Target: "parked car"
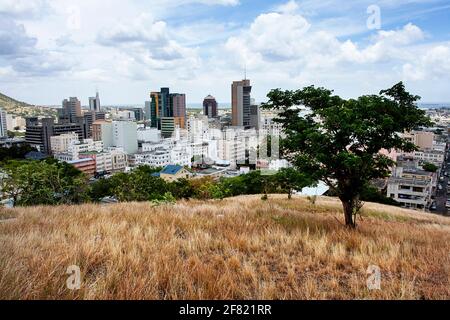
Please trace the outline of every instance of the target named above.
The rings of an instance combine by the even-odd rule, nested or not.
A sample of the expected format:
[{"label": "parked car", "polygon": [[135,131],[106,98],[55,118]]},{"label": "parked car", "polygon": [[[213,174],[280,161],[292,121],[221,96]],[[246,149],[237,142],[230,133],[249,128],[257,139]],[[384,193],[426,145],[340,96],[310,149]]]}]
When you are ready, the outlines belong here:
[{"label": "parked car", "polygon": [[437,210],[437,206],[436,202],[433,202],[431,206],[430,207],[430,211],[436,211]]}]

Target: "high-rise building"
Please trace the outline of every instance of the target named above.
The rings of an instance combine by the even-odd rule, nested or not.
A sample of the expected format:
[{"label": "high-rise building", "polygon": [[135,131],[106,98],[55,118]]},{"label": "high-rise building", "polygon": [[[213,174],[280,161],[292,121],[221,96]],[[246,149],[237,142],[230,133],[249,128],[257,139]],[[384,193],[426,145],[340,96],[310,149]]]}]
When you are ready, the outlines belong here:
[{"label": "high-rise building", "polygon": [[203,114],[209,118],[217,118],[218,114],[218,105],[216,100],[213,96],[209,95],[204,99],[203,106]]},{"label": "high-rise building", "polygon": [[246,80],[238,81],[233,82],[232,87],[232,125],[247,128],[251,128],[251,92],[252,88],[250,84],[250,80]]},{"label": "high-rise building", "polygon": [[81,102],[75,97],[71,97],[71,98],[63,100],[62,105],[62,109],[59,110],[59,121],[62,123],[76,123],[78,118],[82,116],[81,106]]},{"label": "high-rise building", "polygon": [[151,109],[152,111],[151,107],[152,103],[151,101],[145,101],[145,109],[144,107],[145,120],[150,121],[151,121],[152,118],[151,113]]},{"label": "high-rise building", "polygon": [[133,154],[138,152],[137,123],[133,121],[116,121],[108,122],[104,121],[100,121],[93,124],[93,135],[95,141],[103,141],[104,147],[107,148],[113,147],[122,148],[126,154]]},{"label": "high-rise building", "polygon": [[250,107],[250,127],[255,129],[258,130],[260,129],[261,117],[260,109],[259,105],[253,104]]},{"label": "high-rise building", "polygon": [[6,137],[7,135],[7,113],[1,109],[0,110],[0,137]]},{"label": "high-rise building", "polygon": [[151,122],[151,126],[164,131],[163,134],[166,137],[170,137],[177,125],[184,130],[186,126],[186,98],[185,94],[171,93],[169,88],[161,88],[161,92],[152,92],[151,97],[152,101],[150,106]]},{"label": "high-rise building", "polygon": [[97,97],[90,97],[89,100],[89,108],[91,111],[100,112],[101,110],[101,108],[99,94],[97,91],[96,96]]},{"label": "high-rise building", "polygon": [[47,154],[51,154],[51,136],[58,136],[67,133],[75,132],[78,136],[81,141],[84,138],[82,126],[78,123],[67,123],[55,124],[53,118],[45,118],[40,120],[36,117],[26,118],[26,134],[25,138],[27,143],[34,147],[36,147],[39,151]]},{"label": "high-rise building", "polygon": [[176,93],[174,94],[170,94],[170,108],[171,108],[173,112],[173,116],[175,125],[181,127],[179,128],[185,129],[186,127],[186,115],[187,117],[186,108],[186,95],[184,94],[180,94]]},{"label": "high-rise building", "polygon": [[128,110],[134,113],[134,117],[136,121],[143,121],[144,119],[144,110],[141,108],[132,108]]}]

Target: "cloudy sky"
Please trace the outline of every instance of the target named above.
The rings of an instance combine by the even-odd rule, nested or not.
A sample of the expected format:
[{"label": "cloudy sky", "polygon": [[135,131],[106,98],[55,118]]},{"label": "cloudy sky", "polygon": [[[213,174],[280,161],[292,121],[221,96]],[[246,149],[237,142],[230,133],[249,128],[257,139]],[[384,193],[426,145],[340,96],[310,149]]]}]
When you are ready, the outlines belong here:
[{"label": "cloudy sky", "polygon": [[263,102],[268,91],[273,88],[293,89],[313,84],[333,89],[339,94],[348,97],[377,92],[401,80],[405,81],[409,90],[422,96],[424,102],[450,102],[450,5],[448,0],[299,0],[295,1],[245,0],[0,0],[0,92],[31,103],[57,105],[65,97],[78,96],[85,105],[98,87],[104,104],[139,104],[148,99],[149,92],[168,85],[173,91],[187,93],[188,103],[199,103],[207,94],[212,94],[221,102],[230,102],[230,82],[244,78],[245,67],[253,85],[253,98]]}]

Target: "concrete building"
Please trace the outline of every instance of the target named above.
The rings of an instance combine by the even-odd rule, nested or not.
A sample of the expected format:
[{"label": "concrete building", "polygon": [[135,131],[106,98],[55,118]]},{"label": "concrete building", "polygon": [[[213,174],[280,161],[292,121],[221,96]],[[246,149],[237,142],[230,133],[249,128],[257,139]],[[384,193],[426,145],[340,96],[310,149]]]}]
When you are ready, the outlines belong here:
[{"label": "concrete building", "polygon": [[112,170],[112,172],[121,172],[125,171],[128,166],[128,156],[124,151],[122,148],[110,148],[106,150],[111,154]]},{"label": "concrete building", "polygon": [[433,191],[433,187],[436,182],[436,174],[435,174],[412,168],[397,167],[393,169],[393,175],[388,179],[387,195],[391,198],[402,204],[403,207],[418,209],[427,209],[431,203],[431,198]]},{"label": "concrete building", "polygon": [[7,124],[7,113],[2,109],[0,109],[0,137],[7,137],[8,134],[7,133],[8,129]]},{"label": "concrete building", "polygon": [[134,165],[137,166],[147,165],[151,167],[163,167],[169,165],[171,162],[171,154],[170,150],[163,148],[155,150],[137,153],[133,155]]},{"label": "concrete building", "polygon": [[107,148],[112,147],[121,148],[128,154],[132,154],[138,152],[137,124],[133,121],[114,121],[110,122],[104,121],[100,121],[93,124],[93,137],[95,141],[103,141],[104,147]]},{"label": "concrete building", "polygon": [[51,144],[51,148],[52,154],[64,153],[68,152],[69,146],[74,143],[79,141],[79,135],[74,132],[70,132],[72,133],[63,134],[59,136],[53,136],[50,138]]},{"label": "concrete building", "polygon": [[80,153],[79,156],[80,159],[93,159],[95,160],[96,168],[96,173],[110,173],[113,171],[112,158],[111,153],[109,152],[103,152],[91,151],[93,152],[88,152]]},{"label": "concrete building", "polygon": [[199,142],[209,140],[209,124],[208,117],[206,116],[190,116],[188,119],[187,123],[188,137],[189,141],[194,142]]},{"label": "concrete building", "polygon": [[51,137],[74,132],[78,134],[80,140],[84,138],[82,128],[79,124],[73,123],[69,123],[55,124],[53,118],[45,118],[40,120],[36,117],[26,118],[26,132],[25,139],[28,144],[38,149],[39,151],[47,154],[51,154]]},{"label": "concrete building", "polygon": [[433,144],[435,136],[435,134],[431,132],[423,131],[411,131],[413,132],[405,133],[403,136],[405,139],[413,143],[421,149],[433,149]]},{"label": "concrete building", "polygon": [[260,129],[260,135],[268,136],[268,135],[272,136],[279,137],[282,135],[283,125],[279,123],[278,124],[275,120],[278,116],[278,112],[263,110],[265,111],[260,111],[261,117],[259,131]]},{"label": "concrete building", "polygon": [[80,159],[80,155],[86,153],[92,152],[96,152],[99,153],[103,151],[104,146],[102,141],[95,141],[91,139],[86,139],[82,141],[72,141],[68,148],[67,153],[72,156],[72,160],[75,160]]},{"label": "concrete building", "polygon": [[217,118],[218,116],[218,104],[216,100],[213,96],[209,95],[204,99],[203,104],[203,115],[209,118]]},{"label": "concrete building", "polygon": [[169,88],[161,88],[160,92],[151,92],[151,99],[150,111],[151,115],[151,126],[160,130],[161,130],[164,137],[170,137],[175,127],[179,127],[183,129],[186,127],[186,98],[185,94],[171,93]]},{"label": "concrete building", "polygon": [[160,131],[156,128],[144,127],[146,128],[138,128],[137,133],[137,137],[138,141],[143,142],[159,142],[162,140],[161,131]]},{"label": "concrete building", "polygon": [[418,160],[423,163],[431,163],[435,165],[439,168],[441,167],[444,162],[445,158],[445,152],[436,150],[428,149],[423,149],[413,153],[413,159]]},{"label": "concrete building", "polygon": [[145,118],[146,121],[151,121],[151,111],[152,113],[151,109],[152,103],[151,101],[145,101],[145,106],[144,110]]},{"label": "concrete building", "polygon": [[190,167],[191,166],[192,154],[191,150],[187,144],[183,142],[178,142],[176,143],[167,141],[167,143],[156,144],[152,144],[148,143],[144,144],[143,143],[142,152],[138,153],[134,155],[134,164],[137,166],[144,165],[148,165],[152,167],[160,167],[168,165],[173,164]]},{"label": "concrete building", "polygon": [[251,92],[252,88],[250,84],[250,80],[246,80],[238,81],[233,82],[232,87],[232,125],[240,127],[249,128],[251,125]]},{"label": "concrete building", "polygon": [[81,103],[76,97],[71,97],[68,99],[63,100],[62,105],[62,109],[58,110],[59,116],[59,122],[62,123],[76,123],[78,118],[82,116]]},{"label": "concrete building", "polygon": [[130,121],[113,121],[113,128],[112,126],[113,134],[113,147],[123,148],[124,151],[128,154],[132,154],[138,152],[137,127],[136,122]]},{"label": "concrete building", "polygon": [[84,173],[90,177],[94,177],[96,170],[96,163],[94,159],[90,158],[84,158],[86,159],[82,159],[70,161],[68,163],[72,165],[76,168]]},{"label": "concrete building", "polygon": [[14,115],[10,114],[6,114],[6,124],[7,130],[14,131],[15,131],[17,127],[20,131],[21,130],[25,129],[26,125],[26,123],[25,119],[19,116]]},{"label": "concrete building", "polygon": [[96,97],[90,97],[89,100],[89,110],[95,112],[101,112],[101,106],[100,101],[99,92],[96,92]]}]

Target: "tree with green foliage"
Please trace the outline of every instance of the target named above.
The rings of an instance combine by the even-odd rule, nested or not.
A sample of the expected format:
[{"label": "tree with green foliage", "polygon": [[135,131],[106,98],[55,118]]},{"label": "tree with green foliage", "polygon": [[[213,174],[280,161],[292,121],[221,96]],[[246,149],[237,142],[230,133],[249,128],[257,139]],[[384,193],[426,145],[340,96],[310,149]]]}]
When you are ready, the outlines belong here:
[{"label": "tree with green foliage", "polygon": [[189,199],[193,197],[195,193],[195,190],[193,186],[189,180],[184,178],[178,180],[171,183],[170,183],[168,187],[173,196],[177,199]]},{"label": "tree with green foliage", "polygon": [[438,171],[439,167],[431,163],[427,163],[429,162],[422,164],[422,167],[425,171],[434,173]]},{"label": "tree with green foliage", "polygon": [[112,190],[113,186],[110,179],[101,178],[90,185],[89,194],[90,199],[95,202],[100,202],[103,198],[112,196],[113,195],[113,191]]},{"label": "tree with green foliage", "polygon": [[121,202],[144,201],[163,200],[165,194],[169,192],[167,183],[162,179],[153,175],[159,171],[159,169],[146,166],[141,166],[129,173],[120,173],[116,174],[110,178],[110,183],[112,187],[111,191],[112,195],[116,197],[117,200]]},{"label": "tree with green foliage", "polygon": [[313,182],[310,177],[304,174],[293,168],[282,168],[274,177],[276,186],[278,191],[279,190],[283,193],[288,193],[288,199],[291,199],[294,191],[295,190],[301,191],[304,188],[313,184]]},{"label": "tree with green foliage", "polygon": [[2,162],[10,160],[14,160],[25,159],[25,155],[30,152],[33,151],[37,151],[37,150],[29,145],[25,144],[26,145],[19,145],[21,146],[14,145],[9,148],[0,148],[0,162]]},{"label": "tree with green foliage", "polygon": [[[329,90],[312,86],[295,91],[272,90],[268,95],[269,100],[263,108],[279,110],[278,122],[282,124],[286,137],[280,141],[281,152],[299,171],[310,176],[313,181],[324,181],[341,200],[343,207],[346,227],[356,228],[356,216],[361,206],[360,195],[369,182],[374,179],[387,177],[394,162],[379,152],[383,149],[395,149],[411,152],[418,149],[415,145],[402,137],[403,132],[412,130],[420,126],[428,126],[432,123],[423,110],[418,109],[416,102],[421,98],[406,91],[403,83],[398,83],[389,89],[381,91],[379,95],[369,95],[347,100],[335,95]],[[302,110],[299,106],[305,106],[307,110]]]},{"label": "tree with green foliage", "polygon": [[87,193],[87,178],[84,174],[73,167],[65,163],[41,161],[9,161],[2,166],[1,188],[3,195],[13,200],[16,206],[54,205],[69,204],[78,204],[83,203],[89,200]]}]

